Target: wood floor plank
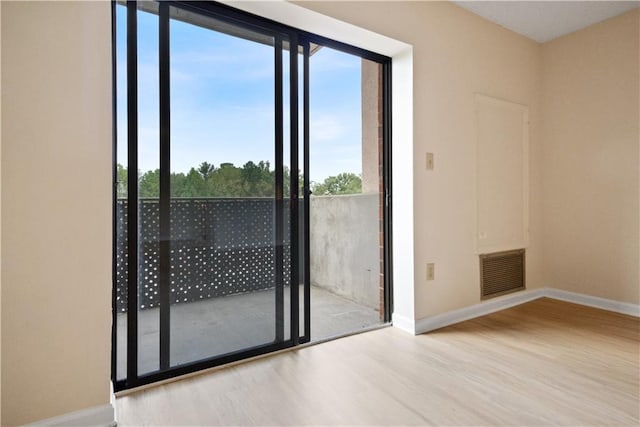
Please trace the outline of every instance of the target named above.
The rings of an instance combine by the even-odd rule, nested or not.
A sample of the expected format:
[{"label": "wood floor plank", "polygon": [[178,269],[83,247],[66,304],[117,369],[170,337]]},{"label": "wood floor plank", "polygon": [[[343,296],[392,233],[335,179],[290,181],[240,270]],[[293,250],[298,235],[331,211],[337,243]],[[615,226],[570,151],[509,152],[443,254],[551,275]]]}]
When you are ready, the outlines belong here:
[{"label": "wood floor plank", "polygon": [[152,425],[573,425],[640,425],[640,322],[638,318],[544,298],[515,307],[415,337],[393,328],[382,329],[268,357],[119,397],[116,402],[119,426]]}]

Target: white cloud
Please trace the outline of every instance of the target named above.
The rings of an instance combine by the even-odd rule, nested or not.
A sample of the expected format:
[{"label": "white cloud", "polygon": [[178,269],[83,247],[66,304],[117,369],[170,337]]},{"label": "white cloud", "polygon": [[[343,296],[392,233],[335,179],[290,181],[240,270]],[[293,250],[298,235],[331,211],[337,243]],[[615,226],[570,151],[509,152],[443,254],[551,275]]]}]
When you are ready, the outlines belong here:
[{"label": "white cloud", "polygon": [[310,133],[311,137],[315,142],[332,141],[336,140],[344,136],[349,127],[344,122],[345,118],[330,114],[324,113],[315,113],[315,112],[310,118]]}]

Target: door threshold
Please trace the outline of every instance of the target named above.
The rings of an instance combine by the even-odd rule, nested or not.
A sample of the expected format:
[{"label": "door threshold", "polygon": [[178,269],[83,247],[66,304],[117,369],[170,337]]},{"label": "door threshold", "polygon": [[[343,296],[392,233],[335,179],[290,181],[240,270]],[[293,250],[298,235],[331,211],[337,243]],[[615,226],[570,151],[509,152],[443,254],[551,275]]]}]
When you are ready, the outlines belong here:
[{"label": "door threshold", "polygon": [[[392,322],[388,322],[370,326],[353,331],[334,335],[305,343],[292,348],[293,349],[300,349],[334,340],[364,333],[392,326]],[[286,349],[282,351],[292,350],[290,349]]]},{"label": "door threshold", "polygon": [[309,347],[339,339],[372,331],[385,328],[392,326],[391,322],[371,326],[353,331],[335,335],[306,343],[271,352],[213,367],[174,377],[131,388],[114,393],[116,398],[122,397],[155,388],[156,387],[210,373],[269,357],[288,352],[300,350]]}]

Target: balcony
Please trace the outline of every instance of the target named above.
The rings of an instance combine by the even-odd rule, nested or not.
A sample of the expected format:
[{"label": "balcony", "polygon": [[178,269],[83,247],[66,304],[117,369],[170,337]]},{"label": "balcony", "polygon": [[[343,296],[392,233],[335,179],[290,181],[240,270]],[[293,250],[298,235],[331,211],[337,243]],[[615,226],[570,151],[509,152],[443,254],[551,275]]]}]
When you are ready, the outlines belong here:
[{"label": "balcony", "polygon": [[[170,296],[171,338],[170,361],[174,366],[271,342],[276,338],[276,252],[274,242],[274,200],[269,198],[177,198],[170,201]],[[355,194],[351,195],[311,197],[310,243],[311,303],[311,342],[358,331],[381,323],[382,313],[378,204],[378,194]],[[159,322],[159,205],[157,199],[141,199],[139,204],[138,319],[138,369],[140,374],[158,370]],[[123,376],[126,370],[128,253],[127,248],[127,201],[118,199],[116,209],[117,231],[116,301],[118,336],[117,376]],[[293,281],[289,272],[292,258],[290,239],[285,235],[282,244],[282,260],[285,340],[289,338],[290,291],[292,283],[300,289],[300,318],[303,318],[304,253],[300,248],[300,274]],[[289,230],[289,218],[285,217],[284,230]],[[306,333],[301,321],[301,335]]]}]

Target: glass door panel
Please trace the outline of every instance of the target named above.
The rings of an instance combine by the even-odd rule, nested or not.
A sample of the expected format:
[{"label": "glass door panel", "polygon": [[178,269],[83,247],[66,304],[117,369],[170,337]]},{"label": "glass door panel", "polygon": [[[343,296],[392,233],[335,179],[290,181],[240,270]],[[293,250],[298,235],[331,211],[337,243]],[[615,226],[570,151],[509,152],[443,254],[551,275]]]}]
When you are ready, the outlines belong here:
[{"label": "glass door panel", "polygon": [[[159,40],[158,36],[159,22],[156,5],[152,3],[143,3],[152,9],[138,10],[137,19],[138,105],[138,171],[138,287],[137,291],[138,305],[138,374],[144,374],[159,370],[159,355],[157,349],[160,342],[160,304],[158,292],[159,276],[158,272],[159,230],[158,190],[159,186],[159,143],[158,138],[159,116],[158,74],[148,71],[157,69]],[[140,3],[139,8],[144,4]]]},{"label": "glass door panel", "polygon": [[309,169],[311,185],[309,229],[311,304],[311,340],[315,341],[355,332],[381,324],[384,320],[384,288],[383,188],[382,184],[383,158],[382,66],[378,63],[319,44],[312,51],[309,61],[309,127]]},{"label": "glass door panel", "polygon": [[[114,167],[114,297],[113,380],[118,391],[370,326],[381,321],[383,300],[373,296],[360,310],[366,319],[353,315],[362,301],[347,301],[340,290],[356,284],[372,296],[383,277],[382,248],[382,137],[381,64],[323,46],[323,39],[210,2],[130,1],[113,2],[115,23],[116,163]],[[360,182],[356,188],[345,182],[349,191],[335,193],[329,178],[341,173]]]},{"label": "glass door panel", "polygon": [[285,233],[282,203],[282,138],[277,144],[276,103],[276,63],[282,55],[275,38],[224,22],[170,7],[170,148],[169,243],[168,248],[170,308],[170,367],[284,340],[284,279],[286,275],[282,240]]},{"label": "glass door panel", "polygon": [[[115,335],[113,363],[115,371],[113,376],[117,380],[125,380],[127,376],[127,312],[128,252],[127,248],[128,238],[128,226],[127,222],[128,212],[127,200],[128,196],[127,119],[127,87],[126,83],[127,67],[127,49],[117,49],[115,63],[116,83],[115,88],[117,103],[115,116],[117,133],[117,143],[116,150],[118,154],[115,166],[114,227],[114,280],[115,306],[113,306]],[[126,46],[127,29],[125,25],[115,25],[115,42],[118,47]],[[126,23],[127,8],[120,6],[115,8],[115,17],[118,24]]]}]

